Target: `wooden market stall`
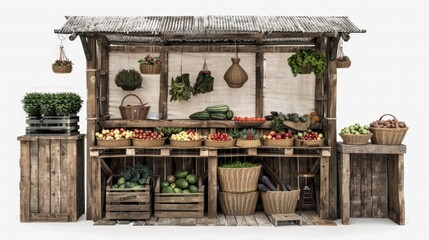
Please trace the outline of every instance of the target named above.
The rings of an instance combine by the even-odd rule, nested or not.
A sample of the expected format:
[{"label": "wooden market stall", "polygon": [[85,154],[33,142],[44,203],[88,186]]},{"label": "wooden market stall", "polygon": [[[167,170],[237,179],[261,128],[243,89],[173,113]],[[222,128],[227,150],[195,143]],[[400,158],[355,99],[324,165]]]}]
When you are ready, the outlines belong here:
[{"label": "wooden market stall", "polygon": [[[179,127],[198,129],[204,133],[239,127],[234,121],[222,120],[187,120],[189,114],[210,104],[226,103],[233,107],[237,115],[262,117],[272,110],[307,112],[313,109],[323,118],[318,128],[326,134],[325,146],[317,149],[305,149],[311,152],[308,156],[320,159],[320,188],[319,215],[323,218],[337,219],[338,213],[337,158],[335,153],[337,146],[336,118],[337,50],[340,39],[349,40],[351,33],[365,33],[364,29],[359,29],[346,17],[268,16],[163,16],[141,17],[85,17],[71,16],[55,34],[70,34],[69,39],[74,40],[79,37],[85,54],[87,67],[87,219],[97,220],[103,217],[104,195],[106,176],[118,158],[133,162],[135,156],[152,159],[154,165],[161,158],[166,164],[153,167],[159,174],[171,170],[170,159],[179,155],[174,149],[162,148],[157,152],[137,152],[141,150],[133,148],[113,149],[113,153],[106,153],[105,148],[97,147],[94,134],[102,128],[124,127],[128,128]],[[143,75],[145,85],[135,93],[151,106],[149,116],[160,120],[122,120],[118,108],[125,93],[116,87],[113,80],[116,73],[123,68],[138,68],[137,60],[151,52],[159,54],[162,62],[161,75]],[[169,79],[182,72],[198,72],[203,59],[208,59],[208,64],[215,76],[215,92],[219,97],[213,95],[183,103],[169,103]],[[217,180],[216,167],[220,158],[232,155],[228,152],[199,148],[186,154],[194,160],[183,164],[194,166],[202,172],[208,171],[208,217],[216,217],[217,195]],[[293,77],[287,64],[287,58],[301,48],[314,48],[327,58],[327,68],[319,78],[312,75]],[[270,159],[262,160],[283,180],[296,181],[296,159],[300,157],[300,148],[291,148],[270,156],[281,160]],[[242,88],[230,90],[221,78],[235,53],[239,55],[250,79]],[[238,156],[264,156],[264,152],[259,149],[233,153]],[[315,160],[300,165],[310,170]],[[257,128],[266,129],[271,125],[267,122]]]}]

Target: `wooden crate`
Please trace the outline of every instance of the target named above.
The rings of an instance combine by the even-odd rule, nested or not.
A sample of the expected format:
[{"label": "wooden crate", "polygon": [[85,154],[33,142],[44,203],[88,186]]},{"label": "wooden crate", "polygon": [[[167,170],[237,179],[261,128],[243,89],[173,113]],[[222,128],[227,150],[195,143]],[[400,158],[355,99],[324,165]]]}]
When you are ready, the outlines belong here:
[{"label": "wooden crate", "polygon": [[152,213],[152,178],[148,178],[145,187],[141,188],[126,189],[122,189],[112,188],[113,180],[121,176],[110,176],[107,182],[106,191],[106,220],[146,220],[150,218]]},{"label": "wooden crate", "polygon": [[156,178],[155,197],[154,216],[157,218],[169,218],[173,217],[190,218],[204,218],[204,186],[200,178],[199,183],[199,193],[178,194],[180,193],[160,193],[160,178]]},{"label": "wooden crate", "polygon": [[26,134],[30,135],[39,134],[64,134],[73,135],[79,133],[79,116],[47,116],[39,117],[29,116],[26,120],[27,127],[26,128]]},{"label": "wooden crate", "polygon": [[84,135],[80,134],[72,136],[61,136],[57,135],[45,136],[31,136],[27,135],[19,137],[21,151],[20,156],[20,168],[21,172],[20,187],[20,222],[58,222],[77,221],[84,212],[85,203],[84,182],[85,177],[84,172]]}]

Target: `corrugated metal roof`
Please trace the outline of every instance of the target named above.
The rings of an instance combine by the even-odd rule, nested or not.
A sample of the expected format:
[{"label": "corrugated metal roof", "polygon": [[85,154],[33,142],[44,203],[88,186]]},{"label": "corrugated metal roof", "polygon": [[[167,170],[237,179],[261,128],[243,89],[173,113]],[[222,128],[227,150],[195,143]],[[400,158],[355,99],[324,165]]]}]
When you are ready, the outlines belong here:
[{"label": "corrugated metal roof", "polygon": [[194,35],[217,34],[236,34],[255,33],[270,34],[274,32],[283,33],[330,33],[334,32],[345,33],[361,33],[366,31],[355,26],[347,17],[339,16],[140,16],[132,17],[110,16],[93,17],[91,16],[73,16],[67,18],[66,23],[59,29],[55,30],[55,33],[65,34],[78,33],[88,33],[135,34],[142,33],[154,35]]}]

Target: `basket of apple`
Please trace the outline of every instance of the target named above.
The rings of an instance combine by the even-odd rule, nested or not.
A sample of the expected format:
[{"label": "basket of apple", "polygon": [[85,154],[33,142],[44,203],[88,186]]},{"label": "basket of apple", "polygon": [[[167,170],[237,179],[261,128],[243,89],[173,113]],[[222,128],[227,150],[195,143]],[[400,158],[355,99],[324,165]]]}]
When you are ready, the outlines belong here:
[{"label": "basket of apple", "polygon": [[271,131],[263,135],[263,145],[268,146],[280,146],[289,147],[294,145],[294,138],[292,134],[293,133],[282,131],[277,132],[273,131]]},{"label": "basket of apple", "polygon": [[323,146],[324,144],[324,136],[323,134],[316,131],[314,131],[310,129],[309,129],[305,132],[298,132],[295,136],[294,134],[295,140],[295,145],[297,146],[314,147],[319,146]]},{"label": "basket of apple", "polygon": [[230,134],[222,132],[216,132],[218,133],[209,134],[207,138],[204,142],[205,146],[212,147],[220,148],[225,147],[234,147],[236,142],[236,141]]},{"label": "basket of apple", "polygon": [[368,142],[371,138],[373,135],[370,130],[370,127],[367,125],[361,125],[357,122],[356,124],[348,126],[342,129],[341,130],[339,135],[343,140],[344,144],[363,145],[368,144]]},{"label": "basket of apple", "polygon": [[123,128],[116,128],[112,129],[102,129],[101,132],[96,132],[95,134],[97,141],[97,145],[103,147],[119,147],[130,146],[133,132],[128,130],[126,130]]},{"label": "basket of apple", "polygon": [[194,147],[198,147],[202,145],[203,140],[203,136],[196,132],[192,130],[185,130],[187,131],[182,131],[176,134],[172,134],[170,137],[170,146],[175,147],[187,148]]},{"label": "basket of apple", "polygon": [[133,146],[142,147],[159,147],[164,145],[165,143],[166,138],[165,138],[163,133],[158,131],[150,130],[138,129],[134,129],[132,136],[132,142]]}]

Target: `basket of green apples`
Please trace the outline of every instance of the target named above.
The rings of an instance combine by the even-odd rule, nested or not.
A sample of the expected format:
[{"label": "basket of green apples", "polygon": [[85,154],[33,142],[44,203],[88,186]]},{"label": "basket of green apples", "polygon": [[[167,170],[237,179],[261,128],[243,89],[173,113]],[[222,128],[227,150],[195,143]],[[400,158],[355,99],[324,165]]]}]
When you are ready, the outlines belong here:
[{"label": "basket of green apples", "polygon": [[361,125],[357,122],[356,124],[345,127],[341,130],[339,135],[343,140],[344,144],[363,145],[368,144],[368,142],[371,138],[373,134],[370,132],[369,127],[368,125]]}]

